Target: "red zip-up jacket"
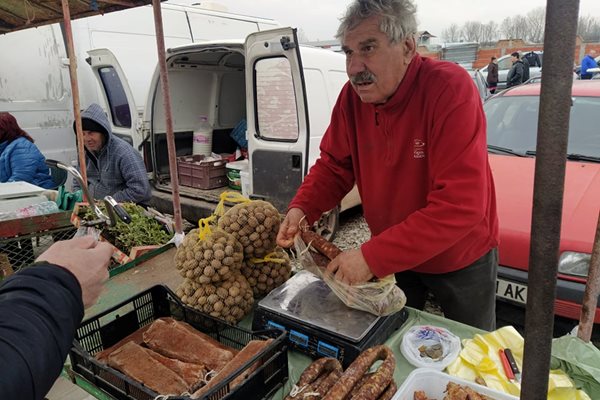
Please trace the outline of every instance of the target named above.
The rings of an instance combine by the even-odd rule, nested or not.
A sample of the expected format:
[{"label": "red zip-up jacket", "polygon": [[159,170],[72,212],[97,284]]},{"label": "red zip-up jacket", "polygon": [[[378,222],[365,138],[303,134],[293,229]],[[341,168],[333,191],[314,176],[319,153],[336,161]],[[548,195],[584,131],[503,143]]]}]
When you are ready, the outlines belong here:
[{"label": "red zip-up jacket", "polygon": [[498,244],[498,227],[494,186],[486,148],[486,122],[481,101],[471,78],[463,68],[453,63],[434,60],[416,55],[411,62],[395,94],[383,105],[363,103],[348,82],[342,90],[332,114],[332,119],[320,145],[320,157],[311,169],[289,207],[302,209],[311,223],[323,212],[333,208],[356,183],[361,196],[364,215],[372,234],[371,239],[360,247],[372,272],[379,277],[406,270],[436,274],[462,269],[484,255]]}]

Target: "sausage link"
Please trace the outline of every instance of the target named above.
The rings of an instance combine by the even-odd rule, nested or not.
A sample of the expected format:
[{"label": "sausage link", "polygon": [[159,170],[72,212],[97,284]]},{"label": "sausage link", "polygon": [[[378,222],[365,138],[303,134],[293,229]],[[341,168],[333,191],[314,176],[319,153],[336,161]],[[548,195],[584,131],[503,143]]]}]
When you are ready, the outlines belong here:
[{"label": "sausage link", "polygon": [[[304,370],[295,386],[300,389],[307,386],[302,392],[308,392],[308,390],[314,391],[319,387],[309,387],[322,375],[324,380],[327,374],[333,371],[342,371],[342,367],[339,361],[334,358],[324,358],[321,358],[315,361]],[[290,393],[284,400],[289,400],[299,397],[297,396],[293,397]]]},{"label": "sausage link", "polygon": [[368,373],[364,375],[363,375],[360,380],[356,383],[350,392],[348,396],[346,396],[346,399],[351,399],[356,395],[367,380],[373,373]]},{"label": "sausage link", "polygon": [[309,245],[324,255],[331,261],[343,252],[335,245],[313,231],[307,230],[302,230],[301,235],[302,239],[307,246]]},{"label": "sausage link", "polygon": [[377,400],[393,380],[393,375],[395,367],[395,357],[391,349],[384,347],[380,352],[380,357],[385,357],[383,362],[379,367],[375,373],[368,378],[358,392],[351,400]]},{"label": "sausage link", "polygon": [[377,400],[391,400],[396,392],[397,392],[398,388],[394,380],[392,380],[386,389],[380,396]]},{"label": "sausage link", "polygon": [[322,376],[324,378],[318,384],[315,389],[308,393],[316,393],[313,395],[305,395],[302,400],[318,400],[323,398],[329,390],[342,375],[342,370],[334,370],[326,374],[324,374],[319,377],[319,380]]},{"label": "sausage link", "polygon": [[[384,360],[384,364],[378,370],[378,371],[387,363],[388,367],[381,372],[376,378],[372,377],[368,379],[373,379],[377,382],[381,382],[386,381],[385,384],[377,394],[377,396],[368,400],[375,400],[378,396],[385,388],[391,379],[388,369],[390,364],[395,365],[395,359],[390,348],[384,345],[380,345],[368,349],[362,352],[347,369],[342,376],[330,390],[322,400],[341,400],[345,399],[352,389],[367,372],[375,361],[380,360]],[[389,375],[389,379],[385,378]],[[393,369],[390,371],[393,373]]]}]

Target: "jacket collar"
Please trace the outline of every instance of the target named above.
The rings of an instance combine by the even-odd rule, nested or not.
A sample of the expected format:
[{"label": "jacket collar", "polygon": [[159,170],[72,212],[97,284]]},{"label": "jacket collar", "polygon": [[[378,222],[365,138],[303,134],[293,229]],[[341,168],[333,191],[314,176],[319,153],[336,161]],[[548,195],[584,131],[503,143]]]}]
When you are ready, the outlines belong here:
[{"label": "jacket collar", "polygon": [[403,107],[410,99],[412,92],[414,91],[416,78],[423,63],[423,59],[417,52],[411,61],[396,91],[386,103],[374,106],[378,110],[389,111],[399,107]]}]

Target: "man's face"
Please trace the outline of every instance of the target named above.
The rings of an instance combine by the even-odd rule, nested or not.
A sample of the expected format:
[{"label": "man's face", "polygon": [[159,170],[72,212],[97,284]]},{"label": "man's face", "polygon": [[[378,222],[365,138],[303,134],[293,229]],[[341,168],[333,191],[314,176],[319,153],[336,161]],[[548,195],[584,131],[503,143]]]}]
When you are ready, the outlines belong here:
[{"label": "man's face", "polygon": [[104,144],[104,136],[102,133],[94,131],[88,131],[84,130],[83,133],[84,144],[86,148],[90,151],[96,152],[101,150]]},{"label": "man's face", "polygon": [[595,58],[597,54],[596,50],[591,50],[590,52],[590,56],[594,58]]},{"label": "man's face", "polygon": [[379,17],[372,17],[365,20],[352,30],[347,31],[342,40],[342,48],[346,55],[346,69],[353,88],[363,102],[379,104],[384,103],[393,95],[404,76],[411,60],[415,53],[415,41],[412,37],[399,43],[390,43],[387,35],[381,32],[379,26]]},{"label": "man's face", "polygon": [[511,59],[512,63],[514,63],[519,59],[516,57],[511,55]]}]

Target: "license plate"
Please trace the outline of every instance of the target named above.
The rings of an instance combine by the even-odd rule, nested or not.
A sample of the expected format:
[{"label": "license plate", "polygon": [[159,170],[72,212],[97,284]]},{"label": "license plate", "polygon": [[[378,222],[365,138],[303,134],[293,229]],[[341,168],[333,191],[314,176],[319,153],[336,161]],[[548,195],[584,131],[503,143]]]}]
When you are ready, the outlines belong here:
[{"label": "license plate", "polygon": [[525,304],[527,299],[527,286],[522,284],[517,283],[498,278],[497,277],[496,288],[496,295],[499,297],[519,303]]}]

